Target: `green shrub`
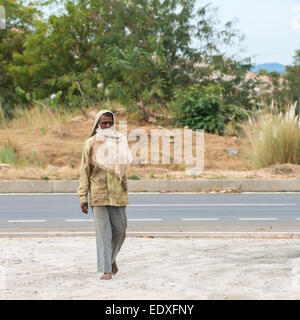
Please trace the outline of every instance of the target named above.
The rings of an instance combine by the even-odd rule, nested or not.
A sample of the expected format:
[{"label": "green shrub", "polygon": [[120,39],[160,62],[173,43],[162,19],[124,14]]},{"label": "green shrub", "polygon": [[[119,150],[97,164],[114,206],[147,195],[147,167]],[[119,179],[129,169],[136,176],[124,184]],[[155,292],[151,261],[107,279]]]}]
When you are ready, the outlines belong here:
[{"label": "green shrub", "polygon": [[131,180],[140,180],[139,176],[135,174],[133,174],[128,178]]},{"label": "green shrub", "polygon": [[150,173],[149,171],[149,176],[153,179],[155,179],[155,174],[151,171]]},{"label": "green shrub", "polygon": [[199,129],[204,129],[205,132],[213,133],[217,133],[220,135],[224,135],[225,125],[230,121],[238,121],[247,119],[249,113],[244,110],[233,105],[224,105],[222,98],[222,87],[218,85],[205,86],[193,85],[186,89],[177,91],[174,95],[175,99],[174,103],[177,115],[176,120],[181,126],[188,126],[189,128],[194,130]]}]

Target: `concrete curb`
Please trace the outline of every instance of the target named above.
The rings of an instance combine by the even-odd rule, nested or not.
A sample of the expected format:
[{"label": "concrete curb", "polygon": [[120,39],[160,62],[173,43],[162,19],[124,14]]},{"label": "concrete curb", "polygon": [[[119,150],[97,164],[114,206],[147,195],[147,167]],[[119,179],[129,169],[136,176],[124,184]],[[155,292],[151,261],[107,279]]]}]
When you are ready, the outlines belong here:
[{"label": "concrete curb", "polygon": [[[233,189],[242,192],[300,192],[300,179],[280,179],[272,180],[253,179],[249,180],[128,180],[128,192],[159,192],[163,190],[169,192],[197,192],[214,190],[215,188],[224,189]],[[78,180],[3,180],[0,183],[0,193],[76,193],[78,186]]]}]

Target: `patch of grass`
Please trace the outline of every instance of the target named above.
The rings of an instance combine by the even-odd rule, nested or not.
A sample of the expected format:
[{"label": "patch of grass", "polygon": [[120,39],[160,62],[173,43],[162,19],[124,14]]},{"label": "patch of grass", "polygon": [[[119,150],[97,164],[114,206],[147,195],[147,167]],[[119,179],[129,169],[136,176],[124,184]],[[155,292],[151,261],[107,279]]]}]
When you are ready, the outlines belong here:
[{"label": "patch of grass", "polygon": [[27,155],[20,156],[17,151],[14,140],[6,139],[5,143],[4,144],[0,144],[0,163],[5,163],[13,165],[17,168],[25,168],[31,166],[43,167],[45,166],[45,162],[39,158],[37,153],[36,150],[33,150],[26,154]]},{"label": "patch of grass", "polygon": [[5,122],[5,116],[4,111],[0,100],[0,128],[4,126]]},{"label": "patch of grass", "polygon": [[0,145],[0,163],[14,164],[15,165],[17,163],[18,159],[16,151],[14,147],[11,143],[7,143],[7,144]]},{"label": "patch of grass", "polygon": [[153,179],[155,179],[156,178],[153,172],[151,172],[153,171],[149,172],[149,176]]},{"label": "patch of grass", "polygon": [[175,179],[174,175],[167,174],[166,177],[169,181],[170,180]]},{"label": "patch of grass", "polygon": [[140,177],[138,176],[139,175],[133,174],[128,178],[131,180],[140,180]]},{"label": "patch of grass", "polygon": [[219,179],[226,179],[226,176],[220,175],[219,176],[209,177],[206,179],[212,179],[210,180]]},{"label": "patch of grass", "polygon": [[17,164],[20,167],[29,167],[33,166],[40,167],[44,167],[46,166],[46,162],[38,157],[37,151],[34,149],[21,158],[19,158],[19,160]]}]

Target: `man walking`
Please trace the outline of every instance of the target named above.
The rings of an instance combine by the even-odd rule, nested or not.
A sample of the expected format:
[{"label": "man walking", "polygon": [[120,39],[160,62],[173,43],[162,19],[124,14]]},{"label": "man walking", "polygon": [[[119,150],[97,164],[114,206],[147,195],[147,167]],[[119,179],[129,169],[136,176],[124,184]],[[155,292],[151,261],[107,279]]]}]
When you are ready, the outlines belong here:
[{"label": "man walking", "polygon": [[111,279],[118,271],[116,261],[116,257],[125,239],[127,224],[126,207],[128,203],[127,178],[127,170],[129,165],[132,161],[132,156],[125,136],[115,130],[115,118],[113,114],[110,110],[101,110],[96,116],[90,137],[85,141],[82,154],[78,192],[81,202],[81,209],[83,213],[88,214],[88,193],[90,193],[90,204],[94,218],[95,224],[97,252],[97,271],[103,273],[100,279],[105,280]]}]

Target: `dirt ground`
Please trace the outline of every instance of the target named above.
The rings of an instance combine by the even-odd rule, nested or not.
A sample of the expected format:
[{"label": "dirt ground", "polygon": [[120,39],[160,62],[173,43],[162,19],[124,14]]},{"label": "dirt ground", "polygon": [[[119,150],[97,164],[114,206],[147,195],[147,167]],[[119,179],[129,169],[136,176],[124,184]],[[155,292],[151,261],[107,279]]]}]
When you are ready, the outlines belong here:
[{"label": "dirt ground", "polygon": [[213,299],[229,300],[244,299],[262,300],[269,299],[300,299],[300,239],[281,238],[275,239],[251,239],[229,238],[221,239],[205,238],[201,239],[191,238],[127,238],[118,256],[119,273],[110,281],[100,281],[100,274],[96,272],[96,242],[94,237],[84,237],[13,238],[0,238],[0,299],[137,299],[202,299],[206,300]]},{"label": "dirt ground", "polygon": [[[0,140],[3,144],[8,142],[13,145],[19,158],[24,161],[24,165],[0,166],[0,180],[27,179],[78,179],[80,162],[83,143],[89,136],[97,110],[90,110],[86,117],[80,116],[70,119],[60,125],[60,130],[54,125],[36,124],[26,129],[15,127],[0,130]],[[132,176],[138,179],[300,179],[300,166],[291,164],[276,165],[269,168],[255,170],[251,166],[247,155],[250,149],[249,140],[243,135],[226,135],[222,137],[217,135],[205,133],[204,138],[204,173],[199,176],[187,176],[185,173],[186,165],[173,164],[173,154],[174,144],[171,144],[171,165],[157,165],[143,164],[131,166],[128,173],[129,180]],[[126,120],[128,125],[128,133],[137,128],[145,130],[150,138],[152,129],[172,129],[169,127],[156,124],[140,124],[121,111],[116,113],[117,121]],[[228,148],[235,150],[239,154],[233,155],[224,149]],[[160,157],[164,153],[161,144]],[[150,160],[150,139],[148,140]],[[131,147],[135,142],[130,142]]]}]

